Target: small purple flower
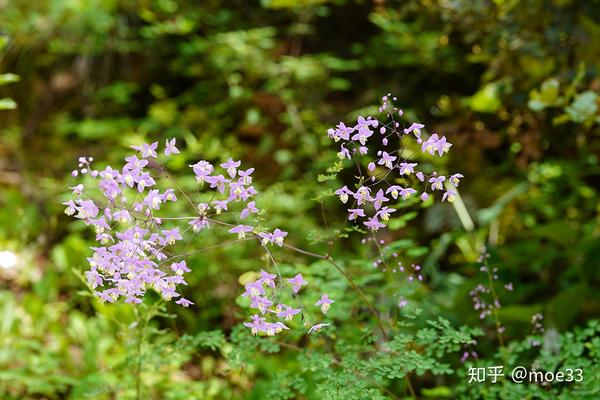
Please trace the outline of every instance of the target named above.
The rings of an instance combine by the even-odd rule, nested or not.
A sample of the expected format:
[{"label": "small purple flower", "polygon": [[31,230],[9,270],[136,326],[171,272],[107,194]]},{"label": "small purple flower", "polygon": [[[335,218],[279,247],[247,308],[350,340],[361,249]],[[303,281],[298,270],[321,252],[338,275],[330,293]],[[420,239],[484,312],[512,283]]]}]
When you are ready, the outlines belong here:
[{"label": "small purple flower", "polygon": [[225,200],[215,200],[214,202],[213,200],[214,207],[217,215],[221,214],[221,213],[224,209],[225,211],[228,210],[227,201]]},{"label": "small purple flower", "polygon": [[319,324],[312,325],[308,331],[309,334],[319,332],[322,328],[332,325],[328,323],[319,323]]},{"label": "small purple flower", "polygon": [[276,312],[276,316],[279,318],[283,318],[287,321],[290,321],[293,317],[295,315],[301,312],[301,309],[295,309],[289,306],[282,304],[278,304]]},{"label": "small purple flower", "polygon": [[76,195],[77,196],[81,195],[81,194],[84,189],[84,185],[83,184],[79,184],[73,187],[69,187],[69,189],[72,189],[72,193]]},{"label": "small purple flower", "polygon": [[194,303],[182,297],[182,298],[176,301],[175,303],[182,306],[187,308],[188,307],[191,305],[194,305]]},{"label": "small purple flower", "polygon": [[178,227],[168,230],[162,230],[162,233],[164,237],[164,244],[173,244],[178,240],[182,240],[183,238],[181,235]]},{"label": "small purple flower", "polygon": [[459,173],[455,173],[449,177],[449,181],[454,187],[458,187],[459,183],[460,183],[460,179],[464,177],[463,175]]},{"label": "small purple flower", "polygon": [[443,194],[442,199],[442,201],[448,200],[448,202],[452,203],[456,200],[455,199],[457,193],[454,191],[449,189]]},{"label": "small purple flower", "polygon": [[353,192],[348,189],[347,186],[343,186],[343,187],[335,191],[334,193],[339,196],[340,201],[345,204],[346,203],[347,203],[349,195],[353,195]]},{"label": "small purple flower", "polygon": [[378,210],[375,216],[378,217],[380,217],[382,221],[388,221],[389,219],[390,214],[396,211],[395,209],[384,206]]},{"label": "small purple flower", "polygon": [[385,225],[380,222],[377,217],[378,216],[375,216],[371,218],[364,222],[364,225],[368,227],[371,231],[376,231],[380,229],[385,227]]},{"label": "small purple flower", "polygon": [[423,192],[420,197],[420,199],[424,202],[428,200],[429,198],[429,194],[427,192]]},{"label": "small purple flower", "polygon": [[176,142],[176,138],[172,138],[171,140],[166,139],[166,143],[164,152],[165,156],[168,156],[172,154],[178,154],[181,152],[175,147]]},{"label": "small purple flower", "polygon": [[258,281],[251,282],[245,285],[245,287],[246,291],[241,295],[244,297],[258,297],[265,294],[265,290],[261,281],[257,280]]},{"label": "small purple flower", "polygon": [[385,165],[388,169],[392,169],[393,167],[393,162],[398,158],[395,156],[390,156],[387,152],[383,151],[381,157],[378,162],[379,165]]},{"label": "small purple flower", "polygon": [[271,274],[261,269],[260,274],[261,278],[260,279],[261,284],[264,284],[272,288],[275,288],[275,284],[274,279],[276,278],[276,274]]},{"label": "small purple flower", "polygon": [[315,306],[321,306],[321,310],[323,314],[326,314],[334,300],[331,300],[328,296],[326,292],[315,304]]},{"label": "small purple flower", "polygon": [[246,170],[238,170],[237,172],[240,179],[244,185],[249,185],[252,183],[252,179],[251,174],[253,173],[255,169],[254,168],[250,168]]},{"label": "small purple flower", "polygon": [[277,228],[278,229],[275,229],[271,237],[272,241],[279,246],[282,247],[283,245],[284,238],[288,235],[288,232],[283,231]]},{"label": "small purple flower", "polygon": [[155,142],[151,144],[150,145],[145,143],[140,146],[130,146],[134,149],[142,153],[142,158],[146,158],[151,157],[156,158],[157,156],[156,150],[159,142]]},{"label": "small purple flower", "polygon": [[245,219],[250,213],[254,213],[254,214],[259,212],[259,210],[255,205],[255,201],[250,201],[242,211],[240,214],[240,218],[243,219]]},{"label": "small purple flower", "polygon": [[246,234],[253,231],[253,227],[252,226],[244,225],[238,225],[228,230],[231,233],[237,233],[239,239],[244,239],[246,236]]},{"label": "small purple flower", "polygon": [[399,194],[402,196],[403,200],[406,200],[411,197],[411,195],[417,192],[415,189],[411,188],[401,188]]},{"label": "small purple flower", "polygon": [[258,309],[261,314],[265,314],[267,310],[267,308],[273,305],[272,301],[265,297],[255,296],[256,297],[251,297],[251,302],[250,307]]},{"label": "small purple flower", "polygon": [[410,175],[410,174],[415,172],[413,168],[417,166],[417,163],[409,163],[404,162],[400,163],[400,175]]},{"label": "small purple flower", "polygon": [[[358,141],[362,146],[365,146],[367,139],[374,133],[368,128],[369,127],[364,125],[358,127],[358,133],[354,134],[351,139],[354,141]],[[358,117],[361,118],[363,117]]]},{"label": "small purple flower", "polygon": [[414,133],[417,138],[420,137],[420,131],[425,125],[418,123],[412,123],[409,127],[409,128],[404,129],[404,133],[407,134],[414,132]]},{"label": "small purple flower", "polygon": [[220,164],[221,167],[226,169],[228,174],[232,178],[236,176],[237,172],[237,168],[241,165],[241,161],[235,161],[231,158],[229,158],[227,162]]},{"label": "small purple flower", "polygon": [[373,197],[372,201],[374,206],[376,210],[380,209],[383,203],[389,201],[389,199],[385,197],[384,193],[382,189],[379,189],[375,196]]},{"label": "small purple flower", "polygon": [[214,167],[209,162],[202,160],[197,163],[189,166],[192,168],[195,175],[198,183],[203,183],[210,174],[214,171]]},{"label": "small purple flower", "polygon": [[348,219],[350,220],[354,220],[358,218],[356,217],[364,217],[366,216],[364,210],[360,208],[356,208],[358,209],[348,209],[349,215]]},{"label": "small purple flower", "polygon": [[387,194],[391,194],[391,197],[396,200],[398,198],[399,192],[402,188],[401,186],[393,185],[389,187],[388,187],[385,193]]},{"label": "small purple flower", "polygon": [[294,293],[298,293],[301,287],[307,284],[308,283],[303,277],[300,273],[298,274],[292,278],[286,280],[291,284],[292,284],[292,289]]},{"label": "small purple flower", "polygon": [[172,263],[170,267],[172,271],[176,273],[178,275],[183,275],[183,274],[191,271],[187,266],[185,260],[183,260],[179,262]]},{"label": "small purple flower", "polygon": [[432,190],[443,190],[443,183],[445,180],[446,179],[445,176],[434,176],[429,179],[429,183],[431,183],[431,186]]}]

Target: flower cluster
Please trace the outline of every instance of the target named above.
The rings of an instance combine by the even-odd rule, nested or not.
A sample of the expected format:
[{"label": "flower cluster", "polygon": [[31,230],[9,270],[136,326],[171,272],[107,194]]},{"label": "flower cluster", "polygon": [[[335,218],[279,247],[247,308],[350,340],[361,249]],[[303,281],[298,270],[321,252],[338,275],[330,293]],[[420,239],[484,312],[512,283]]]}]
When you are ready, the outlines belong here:
[{"label": "flower cluster", "polygon": [[[419,123],[413,123],[407,127],[398,120],[403,115],[403,111],[394,106],[395,97],[389,95],[382,97],[382,104],[379,108],[379,113],[384,115],[381,119],[371,116],[365,117],[359,116],[355,126],[347,126],[342,122],[327,131],[328,136],[335,142],[341,144],[338,156],[342,159],[353,160],[357,169],[358,178],[353,191],[345,185],[335,191],[341,202],[348,205],[348,219],[352,221],[362,219],[364,226],[373,231],[385,227],[390,215],[397,210],[391,207],[394,201],[411,199],[420,192],[419,198],[423,201],[429,200],[431,192],[442,191],[442,201],[453,202],[457,194],[456,190],[463,175],[459,173],[446,176],[434,171],[428,174],[417,168],[419,164],[407,158],[410,153],[407,149],[411,141],[416,142],[422,153],[440,157],[447,153],[452,145],[446,141],[446,137],[433,133],[425,138],[422,130],[425,126]],[[366,163],[367,171],[362,169]],[[378,137],[378,142],[372,143]]]},{"label": "flower cluster", "polygon": [[[258,310],[258,314],[251,315],[251,322],[245,322],[244,326],[248,327],[251,331],[252,335],[263,334],[268,336],[272,336],[290,328],[285,324],[291,321],[296,315],[301,314],[305,311],[305,307],[300,303],[299,307],[297,308],[281,303],[276,300],[281,293],[281,289],[288,288],[292,296],[295,300],[299,301],[298,294],[304,286],[309,284],[300,273],[291,278],[285,279],[280,276],[261,270],[259,278],[245,285],[245,290],[242,296],[250,299],[250,308]],[[334,300],[330,299],[326,292],[315,304],[315,306],[320,306],[321,312],[326,314]],[[314,325],[306,324],[306,326],[310,326],[308,333],[317,332],[324,327],[331,325],[327,323],[319,323]]]},{"label": "flower cluster", "polygon": [[[72,172],[73,178],[82,175],[91,177],[91,184],[79,184],[71,188],[74,197],[64,203],[66,215],[72,215],[95,229],[98,246],[92,247],[93,253],[88,259],[90,268],[85,275],[90,286],[102,301],[114,302],[121,298],[130,303],[140,303],[146,291],[152,288],[167,301],[177,298],[176,303],[186,307],[194,303],[182,297],[177,291],[178,286],[187,284],[183,274],[190,271],[184,259],[185,255],[170,252],[176,243],[183,240],[184,234],[190,230],[195,233],[215,225],[230,227],[229,231],[243,240],[248,233],[263,245],[275,244],[281,247],[287,233],[277,229],[271,233],[262,231],[250,225],[236,223],[260,212],[252,198],[258,193],[252,185],[252,169],[242,170],[240,161],[229,160],[217,166],[203,160],[190,166],[200,189],[205,189],[211,193],[207,202],[194,203],[188,195],[180,189],[170,177],[165,167],[159,163],[159,158],[172,156],[179,153],[175,139],[166,140],[163,155],[158,156],[158,142],[131,147],[139,153],[126,157],[123,166],[117,170],[109,166],[97,169],[92,165],[93,159],[88,157],[80,157],[78,169]],[[172,217],[166,209],[168,203],[177,202],[179,193],[183,195],[194,215]],[[236,224],[216,219],[226,215],[234,218]],[[157,182],[167,182],[175,187],[160,188]],[[226,211],[233,209],[234,205],[239,209],[236,213]]]}]

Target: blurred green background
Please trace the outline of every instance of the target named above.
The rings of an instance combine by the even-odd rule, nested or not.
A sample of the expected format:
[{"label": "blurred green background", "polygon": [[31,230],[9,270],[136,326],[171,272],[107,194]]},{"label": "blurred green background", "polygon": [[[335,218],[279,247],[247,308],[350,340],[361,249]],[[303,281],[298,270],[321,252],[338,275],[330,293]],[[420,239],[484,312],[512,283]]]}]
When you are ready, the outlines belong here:
[{"label": "blurred green background", "polygon": [[[127,398],[132,395],[132,307],[101,305],[90,296],[80,277],[85,268],[93,233],[64,215],[62,205],[75,181],[70,175],[80,154],[117,166],[132,144],[176,137],[183,154],[169,166],[178,174],[188,174],[188,165],[201,159],[224,160],[231,156],[256,169],[256,181],[271,225],[290,231],[289,242],[304,248],[324,249],[331,230],[322,218],[321,207],[327,210],[329,225],[341,227],[345,212],[337,200],[322,195],[346,180],[343,176],[327,181],[326,170],[336,157],[326,133],[327,128],[373,110],[381,96],[392,91],[408,116],[447,136],[455,146],[440,166],[465,174],[460,192],[473,226],[460,219],[452,205],[432,205],[394,219],[383,239],[401,242],[427,270],[427,284],[404,293],[391,278],[371,271],[366,260],[376,257],[351,234],[337,250],[372,297],[381,289],[383,309],[399,292],[421,305],[424,319],[441,314],[456,324],[481,325],[467,292],[483,280],[476,261],[481,246],[487,245],[502,282],[514,282],[515,290],[504,297],[500,314],[509,340],[520,340],[529,333],[532,314],[542,312],[546,326],[562,333],[600,315],[600,110],[600,2],[587,0],[405,0],[261,0],[181,0],[0,0],[0,398]],[[253,364],[242,369],[247,332],[235,327],[247,314],[239,305],[240,275],[265,265],[253,246],[234,246],[194,256],[186,296],[197,304],[186,311],[171,305],[149,323],[144,380],[145,398],[275,398],[286,391],[269,392],[271,384],[285,382],[293,398],[312,398],[310,380],[305,389],[285,371],[295,368],[293,350],[276,347],[252,354]],[[286,272],[303,268],[317,284],[337,296],[342,311],[353,308],[346,282],[321,264],[295,255],[284,255]],[[336,317],[342,332],[351,319],[340,311]],[[206,235],[200,245],[219,243],[219,235]],[[416,382],[417,389],[436,386],[425,378]],[[480,351],[494,354],[493,345]]]}]

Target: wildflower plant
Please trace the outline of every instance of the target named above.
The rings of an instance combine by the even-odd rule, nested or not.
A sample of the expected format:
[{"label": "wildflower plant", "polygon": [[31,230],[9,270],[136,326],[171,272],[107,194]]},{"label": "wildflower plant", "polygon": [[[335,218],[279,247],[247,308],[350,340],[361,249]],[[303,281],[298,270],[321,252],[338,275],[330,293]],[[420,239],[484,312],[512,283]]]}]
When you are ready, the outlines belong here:
[{"label": "wildflower plant", "polygon": [[[417,122],[408,123],[403,119],[404,111],[395,105],[396,98],[390,94],[382,97],[378,116],[358,116],[355,126],[347,126],[343,121],[327,131],[328,135],[339,147],[338,157],[343,160],[350,160],[355,169],[356,179],[351,190],[346,184],[335,191],[341,202],[348,207],[348,220],[360,223],[373,232],[385,227],[391,215],[398,210],[392,204],[417,197],[426,202],[436,191],[442,193],[441,201],[453,202],[457,194],[456,190],[463,175],[457,172],[447,176],[433,170],[427,174],[413,158],[415,153],[410,149],[411,141],[416,143],[422,153],[437,157],[443,157],[453,145],[444,137],[434,133],[427,135],[424,131],[425,125]],[[451,186],[445,185],[446,180]]]},{"label": "wildflower plant", "polygon": [[[448,322],[440,319],[415,335],[402,334],[393,320],[387,319],[343,265],[332,257],[334,246],[341,235],[332,240],[326,254],[298,248],[288,242],[290,234],[277,227],[265,227],[258,191],[253,184],[253,168],[246,168],[241,161],[230,158],[223,162],[200,160],[188,165],[196,186],[196,191],[184,191],[169,172],[167,159],[179,156],[176,139],[167,139],[163,147],[157,142],[132,146],[134,153],[125,158],[123,165],[98,167],[91,157],[80,157],[78,168],[72,172],[73,178],[84,177],[83,181],[71,187],[73,197],[64,203],[67,213],[94,228],[97,245],[93,246],[85,279],[101,302],[141,303],[149,290],[158,293],[163,301],[189,307],[195,304],[182,296],[181,286],[189,285],[186,277],[194,265],[188,265],[188,257],[198,251],[196,244],[201,234],[212,234],[217,230],[231,237],[219,246],[252,241],[262,253],[267,265],[243,281],[242,304],[252,310],[241,326],[262,346],[271,347],[264,339],[301,327],[303,333],[312,337],[325,330],[330,336],[337,331],[330,328],[337,323],[329,312],[342,302],[338,292],[322,291],[305,271],[285,269],[284,275],[273,250],[280,249],[313,258],[337,271],[361,301],[361,306],[372,315],[377,325],[376,331],[367,330],[365,344],[355,351],[374,356],[343,361],[345,371],[333,379],[364,378],[365,371],[379,380],[394,377],[405,378],[409,389],[413,392],[408,373],[430,370],[435,373],[447,373],[447,366],[435,367],[435,358],[453,351],[458,362],[461,349],[474,344],[472,330],[453,331]],[[373,262],[373,266],[406,276],[399,284],[425,283],[421,265],[402,258],[396,249],[375,236],[398,210],[401,201],[427,201],[441,191],[441,201],[453,202],[462,174],[446,175],[418,163],[413,151],[414,143],[427,157],[442,157],[452,146],[443,135],[426,133],[424,124],[402,121],[403,112],[394,105],[395,96],[383,96],[378,116],[358,117],[356,124],[348,126],[341,122],[326,134],[339,145],[340,171],[346,163],[356,168],[356,182],[337,188],[334,192],[348,209],[346,223],[359,223],[371,232],[362,242],[373,244],[379,255]],[[440,335],[450,335],[443,346],[418,353],[408,349],[429,343]],[[253,346],[235,330],[231,339],[238,346]],[[369,385],[360,384],[348,392],[373,393]],[[397,299],[397,310],[405,308],[410,301],[403,296]],[[229,352],[231,357],[243,358],[240,351]]]}]

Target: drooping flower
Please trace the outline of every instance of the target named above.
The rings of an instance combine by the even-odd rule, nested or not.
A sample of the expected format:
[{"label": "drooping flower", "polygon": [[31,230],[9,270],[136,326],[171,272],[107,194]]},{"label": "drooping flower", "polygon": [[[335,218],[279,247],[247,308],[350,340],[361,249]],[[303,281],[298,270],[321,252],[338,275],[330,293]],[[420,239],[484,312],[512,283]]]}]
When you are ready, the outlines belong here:
[{"label": "drooping flower", "polygon": [[279,318],[283,318],[287,321],[290,321],[293,317],[295,315],[299,314],[302,310],[298,308],[298,309],[282,304],[278,304],[276,311],[276,316]]},{"label": "drooping flower", "polygon": [[460,179],[464,177],[463,175],[459,173],[455,173],[449,177],[449,181],[454,187],[458,187],[459,183],[460,183]]},{"label": "drooping flower", "polygon": [[410,174],[415,172],[414,169],[418,164],[416,163],[409,163],[404,162],[400,163],[400,169],[399,171],[400,175],[410,175]]},{"label": "drooping flower", "polygon": [[156,158],[157,156],[156,150],[158,145],[158,142],[154,142],[151,144],[147,144],[145,143],[140,146],[130,146],[134,149],[142,153],[142,158],[147,158],[151,157]]},{"label": "drooping flower", "polygon": [[321,310],[323,314],[326,314],[334,300],[332,300],[328,297],[327,293],[324,293],[320,299],[315,303],[315,306],[321,306]]},{"label": "drooping flower", "polygon": [[332,325],[328,323],[318,323],[320,324],[316,324],[310,327],[308,331],[309,334],[319,332],[322,328]]},{"label": "drooping flower", "polygon": [[252,226],[244,225],[241,224],[229,229],[230,234],[231,233],[237,233],[239,239],[244,239],[246,236],[246,234],[252,232],[254,228]]},{"label": "drooping flower", "polygon": [[241,161],[235,161],[231,158],[229,158],[227,162],[220,164],[221,167],[226,169],[230,177],[233,178],[236,176],[237,172],[237,168],[241,165]]},{"label": "drooping flower", "polygon": [[432,190],[443,190],[443,183],[445,180],[446,179],[445,176],[434,176],[429,179],[429,183],[431,183],[431,186]]},{"label": "drooping flower", "polygon": [[348,189],[347,186],[343,186],[343,187],[335,191],[335,194],[339,196],[340,200],[343,204],[347,203],[349,194],[350,195],[353,195],[353,192]]},{"label": "drooping flower", "polygon": [[180,152],[176,147],[176,138],[172,138],[171,140],[167,139],[166,140],[165,148],[164,153],[165,156],[168,156],[172,154],[179,154]]},{"label": "drooping flower", "polygon": [[294,293],[298,293],[301,287],[307,284],[308,283],[303,277],[301,273],[299,273],[292,278],[287,279],[288,282],[292,285],[292,289]]}]

